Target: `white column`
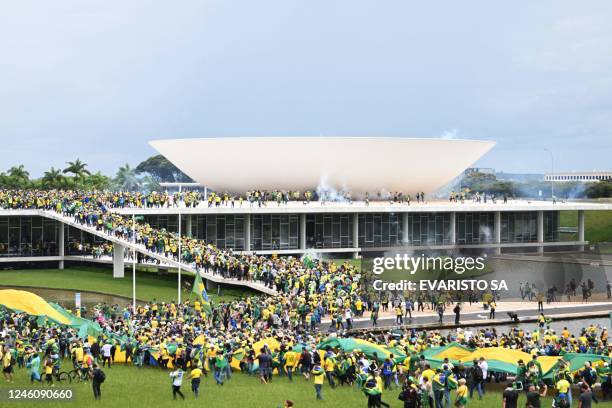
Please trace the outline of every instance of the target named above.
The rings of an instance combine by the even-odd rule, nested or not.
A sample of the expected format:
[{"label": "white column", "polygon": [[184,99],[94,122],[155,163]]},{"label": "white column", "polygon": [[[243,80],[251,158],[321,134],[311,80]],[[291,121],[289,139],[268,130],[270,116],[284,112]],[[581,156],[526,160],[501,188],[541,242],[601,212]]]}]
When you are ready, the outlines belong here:
[{"label": "white column", "polygon": [[[537,214],[537,242],[541,244],[545,241],[544,240],[544,212],[542,211],[538,211]],[[544,252],[544,247],[540,244],[537,248],[537,252],[541,254]]]},{"label": "white column", "polygon": [[[578,232],[577,230],[578,236],[578,241],[583,242],[585,241],[585,215],[584,210],[579,210],[578,213]],[[583,251],[584,249],[584,245],[580,245],[579,250]]]},{"label": "white column", "polygon": [[59,269],[64,269],[65,244],[65,230],[66,226],[62,222],[58,222],[59,223],[58,240],[58,250],[59,250],[58,254],[60,257],[59,265]]},{"label": "white column", "polygon": [[[358,248],[359,248],[359,215],[358,213],[354,213],[353,218],[353,229],[352,233],[353,241],[353,247],[357,249]],[[360,251],[356,250],[353,254],[353,258],[358,258],[359,252]]]},{"label": "white column", "polygon": [[[498,245],[502,244],[501,243],[501,212],[497,210],[494,214],[494,243]],[[501,255],[501,247],[496,247],[494,253],[496,255]]]},{"label": "white column", "polygon": [[299,249],[304,250],[306,250],[306,215],[307,214],[304,213],[300,214],[299,236]]},{"label": "white column", "polygon": [[113,243],[113,278],[124,278],[124,269],[125,247],[117,243]]},{"label": "white column", "polygon": [[409,214],[405,212],[405,213],[402,214],[402,243],[405,247],[409,245]]},{"label": "white column", "polygon": [[244,232],[245,247],[244,250],[246,251],[250,251],[251,249],[251,214],[245,214],[244,219],[244,228],[243,226]]},{"label": "white column", "polygon": [[190,214],[185,216],[186,218],[186,236],[190,238],[192,238],[193,234],[192,227],[192,219],[193,215]]},{"label": "white column", "polygon": [[456,243],[456,212],[450,212],[449,225],[449,240],[450,244],[455,245]]}]

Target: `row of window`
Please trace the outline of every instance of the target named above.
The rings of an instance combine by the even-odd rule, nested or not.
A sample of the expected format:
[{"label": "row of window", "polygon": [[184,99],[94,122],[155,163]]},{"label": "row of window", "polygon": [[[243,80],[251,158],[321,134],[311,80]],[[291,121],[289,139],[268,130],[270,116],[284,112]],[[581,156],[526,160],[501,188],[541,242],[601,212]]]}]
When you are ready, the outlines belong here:
[{"label": "row of window", "polygon": [[612,179],[612,174],[601,174],[599,175],[547,175],[545,178],[546,181],[577,181],[590,180],[594,181],[597,180],[607,180]]},{"label": "row of window", "polygon": [[[359,214],[357,230],[358,246],[363,248],[440,245],[450,244],[450,213],[409,213],[405,225],[402,214],[388,213],[368,214]],[[13,217],[0,217],[0,256],[21,256],[58,255],[59,222],[40,217],[17,216]],[[300,244],[300,220],[298,214],[276,215],[251,215],[250,226],[250,250],[271,250],[298,249]],[[219,247],[245,250],[247,244],[244,215],[193,215],[190,222],[183,216],[181,229],[185,235],[190,224],[192,237],[205,240]],[[305,248],[354,248],[354,214],[307,214],[305,229]],[[495,242],[494,232],[494,213],[490,212],[475,213],[456,213],[455,236],[456,244],[479,244]],[[537,212],[501,212],[501,243],[522,243],[537,242]],[[65,254],[87,253],[87,247],[105,241],[73,227],[65,227]],[[544,212],[544,241],[549,242],[559,241],[559,211]],[[178,216],[146,216],[144,220],[155,228],[164,228],[175,233],[178,229]]]}]

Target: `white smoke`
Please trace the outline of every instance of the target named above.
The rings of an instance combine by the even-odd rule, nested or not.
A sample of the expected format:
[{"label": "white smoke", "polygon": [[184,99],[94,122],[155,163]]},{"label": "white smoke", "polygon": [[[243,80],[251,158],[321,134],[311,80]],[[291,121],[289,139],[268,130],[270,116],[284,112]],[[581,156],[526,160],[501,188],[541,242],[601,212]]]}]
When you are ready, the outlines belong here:
[{"label": "white smoke", "polygon": [[458,129],[453,129],[449,130],[445,130],[442,134],[441,138],[445,140],[449,140],[454,139],[457,137],[458,133]]},{"label": "white smoke", "polygon": [[329,183],[325,174],[321,178],[316,190],[317,195],[321,201],[336,202],[348,202],[347,195],[349,191],[347,187],[344,185],[340,191]]},{"label": "white smoke", "polygon": [[314,260],[319,260],[323,259],[323,255],[321,253],[317,252],[315,248],[308,248],[303,254],[301,258],[302,262],[306,258],[308,258]]},{"label": "white smoke", "polygon": [[493,238],[492,230],[491,228],[485,225],[481,225],[480,228],[480,232],[479,230],[480,235],[484,235],[484,242],[492,242],[492,236]]}]

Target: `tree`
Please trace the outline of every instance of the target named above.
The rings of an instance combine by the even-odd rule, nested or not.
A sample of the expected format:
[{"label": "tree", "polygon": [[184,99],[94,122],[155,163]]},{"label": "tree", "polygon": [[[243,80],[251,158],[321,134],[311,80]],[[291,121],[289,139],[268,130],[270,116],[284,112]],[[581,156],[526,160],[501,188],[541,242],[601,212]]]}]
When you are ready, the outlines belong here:
[{"label": "tree", "polygon": [[93,174],[92,174],[85,178],[81,179],[84,187],[97,190],[105,190],[111,187],[111,179],[107,176],[104,175],[99,171]]},{"label": "tree", "polygon": [[82,162],[77,157],[76,161],[71,162],[67,162],[67,167],[63,171],[64,174],[71,173],[73,174],[75,178],[80,179],[87,175],[91,175],[90,171],[86,169],[87,164]]},{"label": "tree", "polygon": [[158,182],[190,182],[194,181],[191,179],[163,156],[161,155],[157,155],[148,158],[139,164],[135,169],[137,174],[148,173]]},{"label": "tree", "polygon": [[494,174],[477,172],[472,172],[465,175],[461,182],[461,188],[467,188],[473,192],[483,192],[488,194],[503,195],[511,196],[516,194],[517,189],[514,183],[509,181],[499,181]]},{"label": "tree", "polygon": [[605,181],[600,181],[589,184],[585,191],[585,195],[590,198],[608,198],[612,197],[612,180],[603,180]]},{"label": "tree", "polygon": [[60,169],[56,169],[52,166],[51,169],[45,172],[41,180],[43,187],[50,188],[54,188],[56,189],[66,187],[67,181]]},{"label": "tree", "polygon": [[29,187],[30,184],[29,173],[25,168],[23,164],[18,166],[14,166],[9,169],[7,173],[0,173],[0,185],[5,188],[20,189]]},{"label": "tree", "polygon": [[16,166],[11,167],[8,172],[9,176],[14,178],[17,179],[22,179],[29,180],[29,173],[25,168],[23,164],[22,165]]},{"label": "tree", "polygon": [[113,181],[115,186],[121,190],[133,191],[131,190],[139,190],[141,186],[141,180],[137,176],[136,169],[130,167],[130,165],[126,163],[124,166],[120,167]]}]

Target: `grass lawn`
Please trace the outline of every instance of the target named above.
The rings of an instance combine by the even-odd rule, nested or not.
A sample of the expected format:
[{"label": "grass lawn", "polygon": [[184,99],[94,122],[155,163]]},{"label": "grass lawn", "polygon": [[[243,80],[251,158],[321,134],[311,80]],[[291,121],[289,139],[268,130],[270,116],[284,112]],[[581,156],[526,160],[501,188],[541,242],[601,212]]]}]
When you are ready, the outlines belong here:
[{"label": "grass lawn", "polygon": [[[326,382],[323,386],[323,401],[316,401],[312,381],[308,382],[302,377],[294,377],[294,383],[289,383],[288,379],[275,377],[272,383],[267,385],[260,384],[257,378],[237,373],[223,386],[216,386],[210,372],[208,378],[204,378],[200,387],[200,398],[196,400],[191,392],[189,380],[185,378],[181,390],[186,397],[185,401],[173,401],[168,373],[158,369],[129,367],[118,365],[110,369],[105,369],[106,380],[102,385],[102,401],[94,402],[90,383],[71,384],[74,398],[71,402],[21,402],[14,405],[21,407],[84,407],[88,406],[105,407],[171,407],[179,406],[192,407],[235,407],[271,408],[282,407],[284,399],[291,399],[298,408],[309,407],[367,407],[367,402],[363,393],[347,386],[331,389]],[[482,401],[475,399],[467,403],[470,408],[485,408],[501,406],[501,392],[489,391]],[[45,388],[39,384],[31,386],[25,369],[17,369],[12,388]],[[398,389],[383,392],[383,400],[395,408],[403,407],[402,402],[397,399]],[[518,406],[525,406],[525,397],[521,394]],[[543,407],[550,407],[552,402],[548,399],[542,403]],[[599,407],[612,406],[610,403],[599,403]],[[3,383],[2,392],[6,394],[6,387]]]},{"label": "grass lawn", "polygon": [[[612,242],[612,211],[585,211],[585,239],[593,243],[606,242]],[[576,227],[578,223],[577,211],[560,211],[560,225],[564,227]],[[562,234],[572,240],[577,239],[576,234]]]},{"label": "grass lawn", "polygon": [[[112,268],[80,266],[67,268],[63,270],[57,269],[29,269],[0,271],[0,284],[7,286],[13,285],[65,289],[73,289],[83,291],[92,291],[128,297],[132,297],[132,279],[131,272],[126,269],[125,278],[112,278]],[[136,288],[136,298],[146,301],[156,299],[160,301],[170,301],[177,299],[177,274],[172,272],[160,275],[150,271],[137,271]],[[215,288],[209,290],[211,298],[216,302],[223,300],[228,300],[251,293],[253,293],[242,289],[232,288],[221,288],[221,297],[217,296]],[[187,282],[193,282],[192,274],[186,274],[181,277]],[[182,298],[189,297],[191,292],[183,289]]]}]

